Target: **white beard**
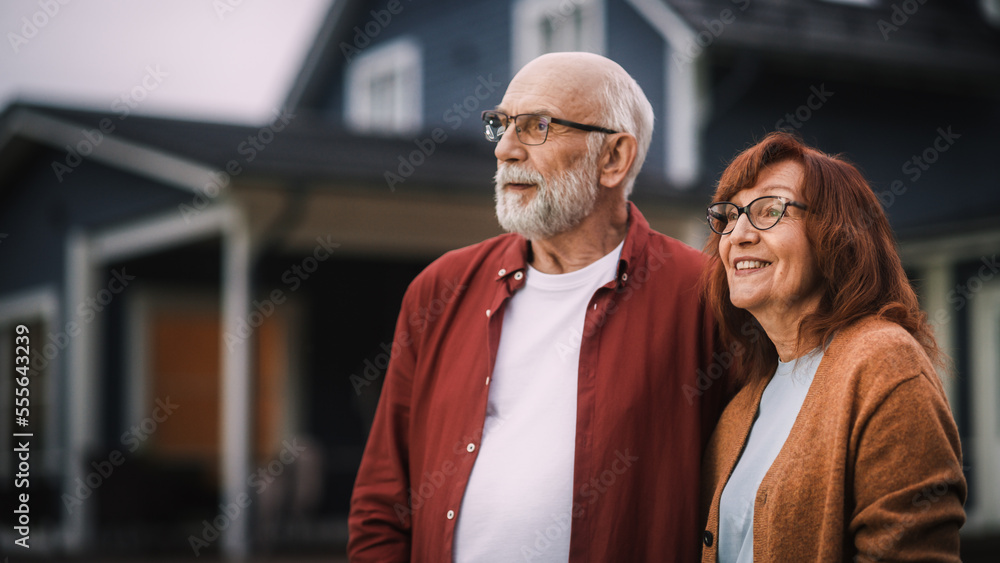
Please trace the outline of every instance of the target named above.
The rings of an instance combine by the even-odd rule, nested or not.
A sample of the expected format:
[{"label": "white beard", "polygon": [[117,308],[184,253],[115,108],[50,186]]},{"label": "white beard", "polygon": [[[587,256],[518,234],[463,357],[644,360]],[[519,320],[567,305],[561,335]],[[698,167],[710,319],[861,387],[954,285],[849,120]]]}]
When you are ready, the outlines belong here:
[{"label": "white beard", "polygon": [[[600,188],[596,177],[597,154],[589,154],[580,160],[576,166],[547,183],[541,174],[523,165],[500,163],[495,178],[496,213],[501,227],[507,232],[518,233],[530,240],[545,239],[566,232],[579,225],[594,209]],[[519,192],[505,190],[504,186],[509,183],[532,184],[536,185],[534,197]]]}]

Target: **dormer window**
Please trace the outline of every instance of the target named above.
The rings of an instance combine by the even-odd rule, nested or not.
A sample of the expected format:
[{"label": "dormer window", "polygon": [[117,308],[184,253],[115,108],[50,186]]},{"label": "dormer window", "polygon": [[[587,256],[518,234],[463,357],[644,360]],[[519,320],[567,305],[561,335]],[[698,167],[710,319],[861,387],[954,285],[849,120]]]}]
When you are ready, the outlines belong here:
[{"label": "dormer window", "polygon": [[540,55],[551,52],[572,51],[584,51],[603,54],[605,43],[605,13],[603,0],[517,0],[513,7],[513,72],[519,70],[523,65]]},{"label": "dormer window", "polygon": [[345,118],[348,126],[357,132],[394,135],[408,135],[417,132],[422,125],[422,59],[420,47],[414,39],[403,38],[373,47],[357,55],[346,69],[346,99]]}]

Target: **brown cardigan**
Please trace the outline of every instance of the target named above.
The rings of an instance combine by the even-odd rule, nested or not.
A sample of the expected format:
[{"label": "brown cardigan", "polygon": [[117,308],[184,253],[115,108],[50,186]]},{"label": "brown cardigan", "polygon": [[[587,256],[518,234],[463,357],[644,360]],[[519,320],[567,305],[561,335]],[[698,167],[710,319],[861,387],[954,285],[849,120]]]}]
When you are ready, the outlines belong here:
[{"label": "brown cardigan", "polygon": [[[919,344],[900,325],[869,318],[840,331],[827,349],[788,438],[760,485],[753,508],[754,562],[845,561],[959,561],[959,529],[965,519],[963,506],[967,490],[961,467],[961,452],[958,433],[939,378]],[[747,384],[727,406],[708,445],[703,468],[702,515],[707,521],[703,535],[702,562],[716,562],[720,496],[750,433],[763,391],[769,378]]]}]

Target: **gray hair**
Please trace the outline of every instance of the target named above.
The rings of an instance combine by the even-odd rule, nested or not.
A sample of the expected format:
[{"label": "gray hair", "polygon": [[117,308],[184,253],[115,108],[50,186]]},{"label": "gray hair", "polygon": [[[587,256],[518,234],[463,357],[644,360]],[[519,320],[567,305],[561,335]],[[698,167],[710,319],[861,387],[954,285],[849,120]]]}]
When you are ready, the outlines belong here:
[{"label": "gray hair", "polygon": [[[597,101],[604,116],[603,123],[606,127],[622,132],[630,133],[636,137],[638,146],[635,160],[626,176],[624,195],[627,200],[633,188],[635,180],[645,160],[651,140],[654,123],[654,113],[651,105],[638,83],[628,73],[622,72],[610,73],[598,95]],[[592,133],[587,141],[590,150],[602,145],[607,136],[600,133]]]}]

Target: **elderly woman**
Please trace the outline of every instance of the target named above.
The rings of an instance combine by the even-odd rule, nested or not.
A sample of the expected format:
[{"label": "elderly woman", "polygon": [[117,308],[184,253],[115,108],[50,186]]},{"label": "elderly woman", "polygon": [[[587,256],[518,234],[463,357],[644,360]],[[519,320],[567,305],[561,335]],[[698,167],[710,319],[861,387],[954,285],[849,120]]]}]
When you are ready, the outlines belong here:
[{"label": "elderly woman", "polygon": [[869,185],[854,166],[806,146],[791,134],[773,133],[735,158],[724,172],[707,216],[713,233],[706,247],[712,258],[706,288],[743,385],[723,413],[705,455],[702,502],[707,522],[703,536],[703,561],[959,561],[959,528],[964,522],[965,483],[958,433],[935,367],[940,353],[899,260],[888,221]]}]

